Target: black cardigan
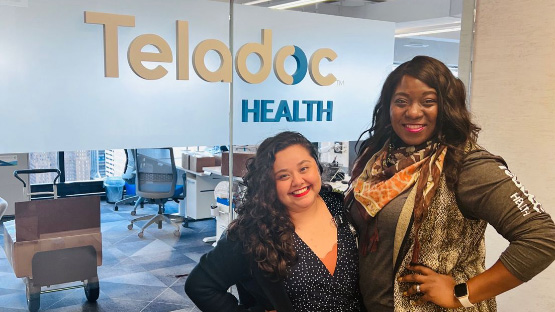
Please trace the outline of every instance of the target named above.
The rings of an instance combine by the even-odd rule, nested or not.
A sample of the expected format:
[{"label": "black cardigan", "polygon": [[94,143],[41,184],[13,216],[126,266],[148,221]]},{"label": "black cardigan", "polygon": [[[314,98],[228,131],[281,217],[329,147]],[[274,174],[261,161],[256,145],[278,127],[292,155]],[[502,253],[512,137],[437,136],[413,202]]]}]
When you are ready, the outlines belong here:
[{"label": "black cardigan", "polygon": [[[276,281],[271,280],[266,273],[260,270],[254,261],[248,259],[243,253],[242,242],[229,240],[225,232],[213,250],[202,256],[199,263],[192,271],[188,277],[185,286],[185,292],[201,311],[210,312],[244,311],[263,312],[267,310],[276,310],[280,312],[294,311],[286,291],[285,286],[282,280]],[[241,304],[239,304],[235,296],[226,291],[233,285],[237,285]],[[330,192],[327,197],[331,200],[343,200],[342,194]]]}]

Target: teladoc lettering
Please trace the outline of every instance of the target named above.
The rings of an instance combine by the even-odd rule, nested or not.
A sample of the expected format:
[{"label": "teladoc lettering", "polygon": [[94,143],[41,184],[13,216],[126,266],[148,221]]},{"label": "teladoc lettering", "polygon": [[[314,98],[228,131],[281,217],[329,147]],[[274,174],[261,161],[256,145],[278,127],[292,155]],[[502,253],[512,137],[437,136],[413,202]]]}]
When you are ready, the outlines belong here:
[{"label": "teladoc lettering", "polygon": [[[324,59],[330,62],[336,59],[337,55],[332,49],[322,48],[315,51],[308,60],[306,55],[302,49],[293,45],[286,46],[279,49],[274,56],[272,61],[272,30],[262,28],[261,43],[248,43],[240,47],[235,58],[235,69],[240,78],[248,83],[257,84],[266,80],[270,73],[273,65],[274,72],[278,80],[284,84],[293,85],[302,81],[308,72],[312,80],[320,86],[329,86],[338,79],[332,74],[323,75],[320,71],[320,62]],[[151,69],[144,66],[143,62],[171,63],[175,60],[173,52],[166,40],[155,34],[143,34],[136,37],[129,45],[127,55],[129,65],[133,72],[143,79],[156,80],[165,76],[168,72],[164,66],[159,65]],[[230,49],[222,42],[215,39],[207,39],[199,43],[193,50],[192,61],[194,70],[199,77],[208,82],[231,82],[233,63]],[[103,25],[103,32],[105,67],[105,77],[119,77],[118,50],[118,27],[135,27],[135,16],[85,11],[85,23]],[[188,22],[176,20],[176,64],[177,80],[189,80],[189,35]],[[211,71],[205,66],[204,59],[208,51],[214,51],[219,55],[221,62],[217,70]],[[254,73],[249,71],[246,64],[247,57],[253,53],[258,55],[261,61],[260,69]],[[284,66],[285,59],[290,56],[294,57],[297,64],[296,71],[290,75],[285,71]],[[154,46],[159,52],[143,52],[142,48],[148,45]]]}]

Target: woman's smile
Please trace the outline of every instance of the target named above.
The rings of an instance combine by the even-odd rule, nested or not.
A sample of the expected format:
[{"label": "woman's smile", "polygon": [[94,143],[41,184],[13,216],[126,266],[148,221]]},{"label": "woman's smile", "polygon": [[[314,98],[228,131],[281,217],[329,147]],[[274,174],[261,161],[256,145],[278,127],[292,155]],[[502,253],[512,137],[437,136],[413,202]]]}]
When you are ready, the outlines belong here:
[{"label": "woman's smile", "polygon": [[303,188],[302,188],[292,192],[292,195],[295,197],[301,197],[309,193],[310,188],[308,186]]},{"label": "woman's smile", "polygon": [[415,133],[422,131],[423,131],[426,126],[427,125],[415,124],[405,124],[404,126],[406,130],[410,132]]}]

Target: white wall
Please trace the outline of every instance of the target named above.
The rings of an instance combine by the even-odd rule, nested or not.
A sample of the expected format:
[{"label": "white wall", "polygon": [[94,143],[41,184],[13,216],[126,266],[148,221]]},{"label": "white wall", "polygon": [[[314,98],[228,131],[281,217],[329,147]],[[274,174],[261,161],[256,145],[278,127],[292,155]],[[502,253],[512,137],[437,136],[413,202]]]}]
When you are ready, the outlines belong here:
[{"label": "white wall", "polygon": [[[555,27],[555,2],[551,0],[524,1],[518,0],[478,1],[477,9],[474,57],[472,80],[471,108],[479,124],[483,129],[479,142],[493,153],[504,157],[513,173],[517,175],[521,183],[541,202],[548,213],[555,215],[555,193],[553,189],[555,182],[555,132],[553,128],[555,121]],[[512,291],[498,297],[499,311],[554,311],[555,305],[554,286],[555,266],[551,265],[548,269],[531,281]],[[507,244],[490,228],[487,235],[488,264],[492,264]]]},{"label": "white wall", "polygon": [[[440,60],[448,66],[456,68],[458,64],[459,52],[459,42],[449,42],[434,40],[424,40],[416,38],[396,38],[395,43],[395,54],[394,59],[396,63],[403,63],[410,60],[417,55],[425,55],[433,57]],[[417,45],[420,44],[424,46],[420,47],[416,46],[411,47],[411,45]]]},{"label": "white wall", "polygon": [[[343,0],[339,1],[319,3],[315,5],[302,6],[292,10],[324,14],[351,17],[374,20],[396,22],[396,30],[404,30],[411,32],[441,28],[445,28],[448,23],[451,27],[463,17],[463,0],[389,0],[382,2],[375,2],[364,0]],[[416,55],[427,55],[438,59],[450,66],[457,67],[459,52],[459,32],[448,32],[427,35],[413,36],[406,38],[395,38],[395,49],[394,62],[399,64],[409,60]],[[473,15],[471,10],[469,15]],[[471,0],[473,6],[474,0]]]}]

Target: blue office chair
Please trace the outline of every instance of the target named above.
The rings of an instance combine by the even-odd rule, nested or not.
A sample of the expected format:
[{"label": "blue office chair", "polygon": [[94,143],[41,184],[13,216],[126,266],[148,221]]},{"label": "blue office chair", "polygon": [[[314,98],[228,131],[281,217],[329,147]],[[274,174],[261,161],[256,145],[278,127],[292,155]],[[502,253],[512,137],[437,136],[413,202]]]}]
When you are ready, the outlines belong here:
[{"label": "blue office chair", "polygon": [[[163,221],[175,227],[174,236],[180,236],[180,225],[184,220],[183,216],[168,214],[164,213],[164,205],[169,200],[173,200],[178,201],[184,198],[184,185],[176,185],[177,177],[177,172],[172,148],[150,148],[148,149],[136,149],[134,152],[136,164],[136,193],[139,197],[138,202],[146,201],[158,204],[158,213],[155,215],[148,215],[133,219],[128,227],[129,231],[133,228],[133,224],[138,221],[149,220],[141,229],[137,236],[142,238],[144,230],[153,223],[157,223],[161,230]],[[136,214],[137,203],[132,211],[132,215]]]}]

